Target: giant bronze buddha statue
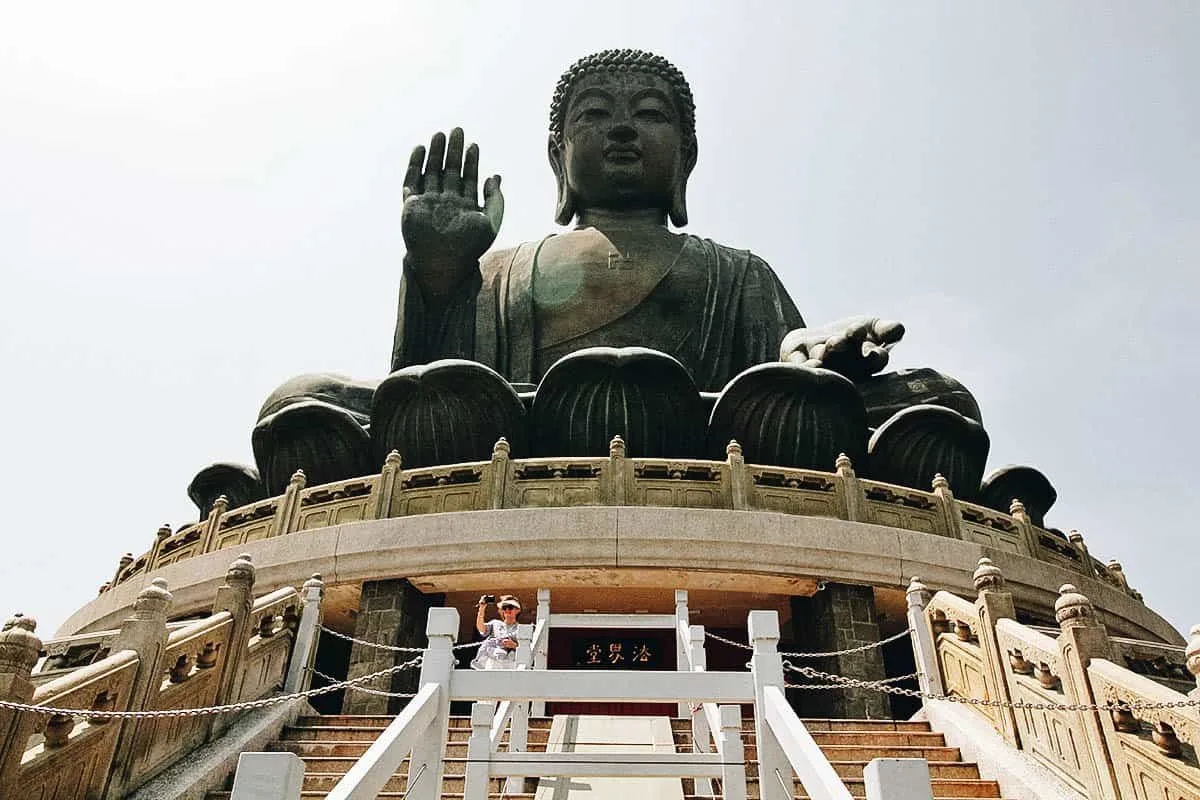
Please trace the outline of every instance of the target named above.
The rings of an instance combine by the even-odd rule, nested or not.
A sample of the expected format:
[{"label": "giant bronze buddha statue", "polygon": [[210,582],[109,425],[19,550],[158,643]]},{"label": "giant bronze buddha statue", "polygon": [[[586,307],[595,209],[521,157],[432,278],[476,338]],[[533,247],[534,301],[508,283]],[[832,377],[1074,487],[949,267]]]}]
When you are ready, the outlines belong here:
[{"label": "giant bronze buddha statue", "polygon": [[[693,94],[683,74],[663,57],[635,50],[609,50],[580,59],[561,76],[551,103],[548,157],[557,185],[556,221],[570,229],[510,248],[491,249],[504,215],[500,176],[479,183],[479,149],[457,129],[413,150],[405,179],[401,226],[406,247],[390,376],[379,384],[326,375],[304,376],[285,383],[265,403],[253,437],[262,486],[250,469],[238,473],[241,495],[278,492],[293,468],[303,467],[312,483],[376,471],[380,457],[395,448],[410,465],[486,459],[498,435],[510,440],[515,455],[595,455],[614,434],[624,436],[631,456],[717,457],[731,437],[741,440],[748,461],[830,469],[839,451],[865,460],[876,478],[926,487],[934,471],[957,475],[963,496],[977,494],[988,445],[974,398],[954,380],[928,369],[879,375],[904,330],[900,324],[865,316],[809,328],[774,272],[758,255],[675,230],[688,225],[686,188],[698,154]],[[216,491],[232,489],[228,467],[200,474],[191,493],[202,506]]]}]

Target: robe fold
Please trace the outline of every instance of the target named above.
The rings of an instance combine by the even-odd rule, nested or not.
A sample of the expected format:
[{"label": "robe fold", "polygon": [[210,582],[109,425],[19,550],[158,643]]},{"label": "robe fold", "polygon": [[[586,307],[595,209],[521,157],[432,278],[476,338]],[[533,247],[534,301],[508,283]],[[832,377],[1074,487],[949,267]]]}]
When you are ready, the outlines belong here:
[{"label": "robe fold", "polygon": [[[594,346],[644,346],[675,356],[691,373],[700,391],[719,391],[734,376],[750,366],[779,359],[779,344],[788,331],[805,326],[799,312],[771,268],[759,257],[690,235],[679,235],[680,249],[672,263],[637,265],[638,272],[582,277],[579,291],[557,295],[556,277],[565,267],[553,262],[539,264],[539,254],[553,237],[484,255],[479,273],[453,294],[434,303],[425,298],[407,268],[401,282],[392,370],[444,358],[467,358],[489,365],[514,383],[536,383],[557,358],[579,349]],[[590,277],[605,279],[612,287],[599,307],[596,292],[586,288]],[[543,328],[555,335],[541,336]]]}]

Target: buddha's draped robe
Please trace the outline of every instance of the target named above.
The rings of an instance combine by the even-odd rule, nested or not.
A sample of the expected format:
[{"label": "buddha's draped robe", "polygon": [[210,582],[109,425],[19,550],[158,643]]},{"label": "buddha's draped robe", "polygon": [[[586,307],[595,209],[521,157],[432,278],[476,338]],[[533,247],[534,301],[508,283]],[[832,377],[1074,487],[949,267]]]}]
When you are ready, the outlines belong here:
[{"label": "buddha's draped robe", "polygon": [[565,236],[600,238],[594,242],[573,238],[574,247],[563,248],[566,238],[557,236],[484,255],[478,273],[454,294],[429,303],[406,268],[401,284],[392,370],[444,358],[466,358],[488,364],[514,383],[536,383],[555,360],[571,352],[590,346],[641,346],[660,350],[677,358],[691,373],[699,389],[718,392],[730,378],[747,367],[778,359],[781,339],[790,330],[804,326],[802,318],[771,268],[759,257],[690,235],[676,234],[672,257],[641,263],[635,258],[604,261],[607,239],[592,228]]}]

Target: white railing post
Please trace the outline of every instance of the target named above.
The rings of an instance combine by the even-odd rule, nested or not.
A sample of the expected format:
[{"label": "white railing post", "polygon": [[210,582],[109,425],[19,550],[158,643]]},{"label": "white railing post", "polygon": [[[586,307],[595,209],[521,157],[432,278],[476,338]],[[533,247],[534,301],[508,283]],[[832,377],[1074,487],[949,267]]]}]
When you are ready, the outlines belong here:
[{"label": "white railing post", "polygon": [[[687,667],[690,648],[690,642],[685,639],[682,632],[689,626],[688,595],[687,590],[677,589],[674,592],[675,606],[676,632],[675,636],[677,654],[676,656],[677,670],[686,671]],[[681,702],[678,704],[677,715],[681,718],[687,719],[690,714],[690,707],[688,702]]]},{"label": "white railing post", "polygon": [[[782,661],[777,649],[780,633],[777,611],[754,610],[748,614],[748,633],[753,650],[751,668],[755,689],[755,728],[759,767],[759,788],[761,800],[792,800],[791,783],[791,768],[779,743],[766,718],[764,690],[768,686],[776,686],[783,692],[784,683]],[[789,788],[785,789],[777,776],[781,776]]]},{"label": "white railing post", "polygon": [[[719,711],[721,728],[719,736],[722,765],[722,783],[724,800],[746,800],[747,795],[744,747],[741,732],[741,708],[736,705],[721,705]],[[760,792],[762,791],[761,760],[760,755]]]},{"label": "white railing post", "polygon": [[[513,703],[509,731],[508,752],[527,752],[528,724],[531,702],[526,698],[512,698]],[[535,651],[531,648],[534,626],[523,624],[518,626],[518,648],[516,656],[518,669],[530,669]],[[506,779],[505,792],[509,794],[523,793],[524,778],[512,776]]]},{"label": "white railing post", "polygon": [[865,791],[867,800],[932,800],[932,790],[928,765],[926,759],[875,758],[864,767]]},{"label": "white railing post", "polygon": [[[537,592],[537,601],[536,622],[545,621],[545,632],[542,639],[534,650],[532,668],[536,670],[546,670],[548,663],[548,644],[550,633],[550,620],[551,610],[550,601],[551,593],[549,589],[539,588]],[[545,702],[539,700],[532,703],[530,709],[530,714],[535,717],[545,717]]]},{"label": "white railing post", "polygon": [[495,704],[488,702],[476,702],[472,704],[471,719],[471,733],[468,741],[467,760],[465,771],[463,800],[487,800],[489,792],[491,748],[491,729],[495,712]]},{"label": "white railing post", "polygon": [[[920,690],[925,693],[939,695],[944,694],[935,645],[930,628],[925,616],[925,609],[931,597],[931,591],[914,575],[907,590],[907,618],[917,671]],[[929,701],[922,698],[922,705],[927,705]]]},{"label": "white railing post", "polygon": [[304,762],[296,754],[288,752],[247,752],[239,755],[230,800],[300,800],[304,775]]},{"label": "white railing post", "polygon": [[321,603],[324,589],[324,585],[319,574],[314,574],[302,587],[303,606],[292,650],[291,659],[284,685],[284,693],[294,693],[306,689],[311,680],[309,674],[315,658],[321,621]]},{"label": "white railing post", "polygon": [[442,781],[448,729],[452,674],[456,664],[453,646],[460,627],[459,612],[453,608],[431,608],[428,613],[427,628],[428,645],[423,656],[419,681],[420,686],[436,684],[443,688],[438,697],[438,711],[428,735],[414,746],[410,760],[407,784],[407,799],[412,800],[439,800],[442,793]]},{"label": "white railing post", "polygon": [[[710,732],[704,704],[693,700],[689,705],[691,720],[692,748],[694,753],[712,753],[710,737],[716,732]],[[694,625],[688,627],[689,651],[688,661],[692,672],[706,672],[706,654],[704,648],[704,626]],[[697,778],[695,784],[697,795],[709,797],[714,796],[711,780],[707,778]],[[684,627],[679,626],[680,634]]]}]

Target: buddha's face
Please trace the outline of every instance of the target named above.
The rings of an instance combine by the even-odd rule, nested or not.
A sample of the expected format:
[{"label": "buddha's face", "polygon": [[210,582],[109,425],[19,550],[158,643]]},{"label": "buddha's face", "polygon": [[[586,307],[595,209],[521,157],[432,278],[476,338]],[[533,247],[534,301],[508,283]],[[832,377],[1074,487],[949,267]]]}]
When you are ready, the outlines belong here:
[{"label": "buddha's face", "polygon": [[657,208],[667,212],[677,182],[684,179],[682,164],[680,116],[669,84],[660,77],[635,71],[600,73],[582,77],[574,89],[564,117],[564,144],[563,163],[568,184],[575,194],[579,208],[626,209]]}]

